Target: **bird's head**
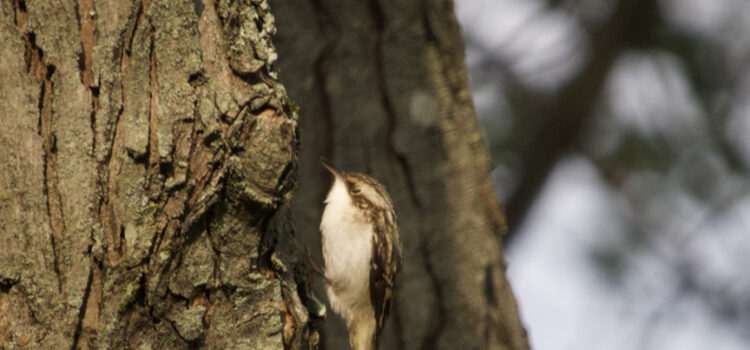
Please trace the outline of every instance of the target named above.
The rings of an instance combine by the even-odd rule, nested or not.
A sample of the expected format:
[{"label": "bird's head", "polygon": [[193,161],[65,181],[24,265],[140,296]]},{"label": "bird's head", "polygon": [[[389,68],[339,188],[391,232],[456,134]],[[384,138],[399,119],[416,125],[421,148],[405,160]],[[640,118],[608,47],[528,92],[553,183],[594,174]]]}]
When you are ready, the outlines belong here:
[{"label": "bird's head", "polygon": [[326,200],[327,204],[333,201],[348,201],[360,209],[365,210],[377,209],[381,210],[393,208],[392,201],[384,186],[371,177],[360,173],[344,173],[338,171],[325,162],[321,162],[326,169],[333,174],[335,179],[330,192]]}]

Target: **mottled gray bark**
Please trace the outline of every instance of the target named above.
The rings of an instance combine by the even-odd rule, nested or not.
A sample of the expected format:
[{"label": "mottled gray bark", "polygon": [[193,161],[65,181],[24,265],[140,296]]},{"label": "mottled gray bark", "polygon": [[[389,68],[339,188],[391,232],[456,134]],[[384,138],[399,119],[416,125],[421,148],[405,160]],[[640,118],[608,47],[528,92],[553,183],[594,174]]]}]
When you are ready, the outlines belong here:
[{"label": "mottled gray bark", "polygon": [[309,333],[308,316],[298,294],[298,272],[287,215],[279,208],[291,195],[296,175],[297,118],[271,68],[277,56],[269,38],[276,29],[266,1],[112,1],[104,0],[40,1],[0,1],[0,215],[0,347],[47,349],[174,349],[212,347],[219,349],[293,349],[306,344]]},{"label": "mottled gray bark", "polygon": [[[322,201],[332,179],[317,162],[318,157],[329,158],[340,170],[365,172],[381,180],[392,195],[399,218],[404,250],[403,271],[398,281],[397,300],[384,334],[382,349],[527,349],[528,344],[512,293],[506,279],[500,239],[505,224],[491,186],[489,155],[479,133],[469,91],[463,59],[463,46],[450,1],[381,1],[318,0],[306,2],[274,2],[279,30],[278,45],[280,54],[281,78],[289,89],[290,96],[301,106],[301,126],[304,136],[300,159],[300,190],[295,196],[293,209],[301,235],[317,260],[321,261],[318,227]],[[348,347],[344,324],[339,317],[329,314],[322,338],[325,349],[344,349]]]}]

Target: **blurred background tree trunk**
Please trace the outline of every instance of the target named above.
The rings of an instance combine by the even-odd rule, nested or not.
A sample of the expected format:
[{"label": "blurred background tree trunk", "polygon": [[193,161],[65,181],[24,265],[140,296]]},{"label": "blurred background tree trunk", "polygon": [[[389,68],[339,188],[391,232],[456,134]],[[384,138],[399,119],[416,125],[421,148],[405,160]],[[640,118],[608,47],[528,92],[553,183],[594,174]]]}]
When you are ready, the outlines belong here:
[{"label": "blurred background tree trunk", "polygon": [[[397,299],[384,334],[382,349],[527,349],[528,344],[505,273],[501,244],[505,221],[495,197],[490,177],[490,158],[478,130],[464,65],[463,46],[451,1],[367,1],[321,0],[306,2],[281,2],[273,4],[279,28],[278,44],[282,79],[296,103],[301,106],[303,142],[300,158],[300,190],[295,196],[293,210],[299,234],[318,262],[322,262],[318,226],[324,197],[332,180],[318,162],[319,156],[328,159],[341,170],[365,172],[382,181],[394,199],[404,246],[403,270],[398,282]],[[324,349],[344,349],[348,347],[345,327],[340,318],[329,313],[322,337]]]},{"label": "blurred background tree trunk", "polygon": [[218,349],[294,349],[308,341],[307,314],[298,294],[296,266],[288,217],[277,209],[291,194],[296,175],[297,117],[289,108],[284,88],[276,80],[270,67],[277,56],[269,38],[275,30],[267,2],[221,1],[34,1],[15,0],[0,2],[0,291],[0,347],[46,349],[183,349],[209,346]]}]

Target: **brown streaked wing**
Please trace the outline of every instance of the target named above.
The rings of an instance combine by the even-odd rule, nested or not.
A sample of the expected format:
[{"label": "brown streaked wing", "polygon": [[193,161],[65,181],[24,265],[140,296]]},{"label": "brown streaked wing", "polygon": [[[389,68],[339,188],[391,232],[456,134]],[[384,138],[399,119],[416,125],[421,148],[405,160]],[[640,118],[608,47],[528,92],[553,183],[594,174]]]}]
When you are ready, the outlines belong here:
[{"label": "brown streaked wing", "polygon": [[376,342],[378,341],[391,307],[394,293],[396,275],[400,269],[401,259],[401,252],[396,215],[391,209],[374,215],[373,250],[370,274],[370,296],[377,326],[376,335]]}]

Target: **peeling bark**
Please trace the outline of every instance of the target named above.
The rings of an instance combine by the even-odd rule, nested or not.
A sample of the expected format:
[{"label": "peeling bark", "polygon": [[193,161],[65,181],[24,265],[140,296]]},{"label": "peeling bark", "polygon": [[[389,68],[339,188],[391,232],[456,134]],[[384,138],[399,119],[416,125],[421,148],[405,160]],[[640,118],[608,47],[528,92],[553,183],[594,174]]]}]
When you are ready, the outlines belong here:
[{"label": "peeling bark", "polygon": [[0,232],[0,345],[43,349],[216,348],[314,348],[316,336],[306,308],[305,273],[298,263],[293,226],[277,224],[271,217],[286,217],[285,205],[295,188],[298,141],[297,116],[273,70],[276,53],[270,38],[276,28],[267,2],[134,0],[126,1],[83,0],[57,2],[16,0],[0,4],[0,78]]}]

